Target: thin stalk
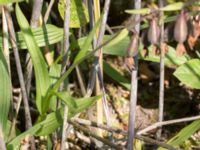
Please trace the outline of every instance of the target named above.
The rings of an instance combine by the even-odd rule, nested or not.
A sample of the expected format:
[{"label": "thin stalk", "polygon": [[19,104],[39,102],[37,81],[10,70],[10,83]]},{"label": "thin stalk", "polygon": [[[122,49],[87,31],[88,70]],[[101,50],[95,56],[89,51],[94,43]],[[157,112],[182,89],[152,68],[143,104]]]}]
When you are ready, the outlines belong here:
[{"label": "thin stalk", "polygon": [[2,128],[0,123],[0,149],[2,150],[6,150],[6,146],[3,138],[3,133]]},{"label": "thin stalk", "polygon": [[[29,106],[27,93],[24,80],[23,73],[20,60],[18,49],[17,45],[16,40],[15,32],[13,24],[12,19],[8,11],[6,11],[6,17],[8,25],[8,27],[11,43],[13,50],[15,58],[15,59],[17,70],[18,75],[21,89],[22,93],[23,100],[25,111],[26,127],[27,129],[31,127],[32,127],[32,122],[30,113],[30,109]],[[32,150],[36,149],[35,146],[35,142],[33,137],[31,137],[31,148]]]},{"label": "thin stalk", "polygon": [[111,124],[110,120],[111,120],[109,117],[109,109],[106,96],[106,93],[103,80],[102,75],[100,71],[101,70],[99,65],[96,67],[98,67],[97,71],[99,82],[100,87],[101,91],[102,95],[103,93],[102,100],[104,109],[106,121],[108,126],[112,125]]},{"label": "thin stalk", "polygon": [[53,5],[55,1],[56,0],[51,0],[48,7],[46,12],[44,16],[44,23],[45,25],[48,19]]},{"label": "thin stalk", "polygon": [[84,83],[82,74],[80,70],[79,66],[76,66],[75,70],[76,68],[76,72],[79,84],[81,91],[81,93],[84,97],[86,95],[86,91],[85,84]]},{"label": "thin stalk", "polygon": [[[87,88],[87,92],[86,96],[90,97],[89,96],[91,95],[94,88],[95,83],[96,75],[95,63],[93,63],[92,72],[91,70],[91,75]],[[94,26],[94,19],[93,4],[93,0],[88,0],[88,4],[89,16],[90,24],[90,28],[91,30]],[[92,45],[93,43],[93,48],[97,47],[96,46],[97,40],[95,35],[93,38]]]},{"label": "thin stalk", "polygon": [[[102,101],[98,101],[97,104],[97,119],[99,120],[99,124],[103,122],[102,109],[102,103],[103,105],[104,111],[106,119],[107,124],[109,125],[111,124],[110,122],[109,115],[109,111],[107,101],[105,95],[105,89],[103,83],[102,64],[102,60],[103,56],[102,53],[102,49],[94,56],[96,56],[95,61],[94,60],[92,71],[92,75],[90,83],[94,83],[93,79],[94,80],[95,80],[96,72],[98,73],[98,78],[99,80],[96,79],[96,92],[97,96],[101,90],[103,94],[103,98]],[[99,46],[103,41],[103,37],[105,32],[107,19],[109,10],[110,2],[110,0],[106,0],[104,5],[102,22],[101,23],[100,29],[97,35],[98,37],[96,42],[96,38],[94,38],[95,42],[95,44],[92,45],[96,47]],[[99,2],[95,1],[94,2],[95,13],[94,15],[90,15],[91,21],[92,22],[93,22],[94,19],[91,18],[94,16],[95,16],[95,20],[96,20],[100,17]],[[93,2],[89,1],[89,10],[93,10],[90,8],[92,7],[91,3]],[[93,87],[93,85],[89,86],[92,87]],[[92,13],[91,11],[90,13]],[[91,24],[93,25],[92,23]]]},{"label": "thin stalk", "polygon": [[[67,67],[68,61],[67,62],[69,47],[69,38],[70,32],[69,34],[70,17],[70,0],[65,0],[64,3],[64,9],[65,7],[64,16],[64,41],[63,50],[64,56],[62,62],[62,73],[61,71],[62,75],[65,71]],[[68,133],[67,131],[68,125],[68,120],[67,122],[68,116],[68,108],[65,104],[64,111],[63,128],[62,133],[61,150],[69,149],[68,147],[68,143],[66,141]],[[63,90],[65,85],[64,86],[64,82],[62,82],[60,89],[61,90]]]},{"label": "thin stalk", "polygon": [[[102,48],[99,52],[99,58],[98,56],[99,61],[99,65],[97,65],[97,72],[99,81],[99,85],[101,90],[101,92],[103,95],[102,102],[107,125],[110,126],[111,124],[110,114],[108,104],[106,97],[106,92],[104,87],[103,76],[103,66],[102,68],[103,63],[103,59]],[[103,12],[103,16],[99,32],[97,42],[97,46],[98,46],[103,42],[103,38],[105,33],[106,26],[108,15],[110,4],[110,0],[106,0],[104,5]],[[111,140],[112,140],[112,136],[110,135]]]},{"label": "thin stalk", "polygon": [[8,29],[7,22],[5,14],[4,7],[2,7],[2,16],[3,28],[2,26],[3,32],[3,50],[4,54],[8,67],[9,75],[11,72],[10,67],[10,63],[9,48],[8,33]]},{"label": "thin stalk", "polygon": [[[86,97],[89,97],[92,93],[94,88],[95,86],[95,90],[96,93],[94,94],[99,95],[100,91],[100,90],[97,78],[96,79],[96,74],[97,72],[95,67],[98,62],[98,55],[96,51],[95,53],[95,61],[93,63],[91,71],[91,76],[89,82],[88,81],[87,92]],[[98,0],[96,1],[92,0],[88,0],[89,15],[90,23],[90,29],[94,28],[95,20],[97,21],[100,16],[99,2]],[[102,123],[103,121],[103,112],[102,101],[97,101],[96,106],[97,111],[96,116],[97,122]],[[96,33],[96,34],[93,38],[92,45],[93,43],[93,49],[97,47],[97,43],[98,29]],[[95,118],[93,114],[93,108],[89,108],[88,111],[88,115],[91,120],[95,120]],[[102,136],[102,130],[98,129],[99,130],[95,130],[99,136]],[[101,145],[97,143],[99,142],[95,140],[96,145]],[[96,88],[95,85],[95,84],[96,82]]]},{"label": "thin stalk", "polygon": [[[134,69],[132,70],[131,77],[131,92],[130,101],[129,114],[128,131],[128,135],[127,146],[128,150],[133,150],[133,143],[135,136],[135,129],[136,111],[137,99],[138,81],[138,55],[137,55],[133,57],[135,66],[133,66]],[[134,0],[135,5],[135,9],[140,9],[141,7],[141,0]],[[135,30],[139,35],[140,29],[140,24],[136,24],[135,26]],[[139,20],[140,19],[140,15],[136,15],[135,17],[135,21]],[[138,51],[138,50],[139,49],[135,50]]]},{"label": "thin stalk", "polygon": [[[163,117],[164,105],[164,77],[165,71],[164,64],[165,66],[164,62],[165,52],[163,45],[164,47],[164,23],[165,22],[161,21],[160,28],[161,33],[160,36],[160,47],[159,45],[160,49],[160,74],[159,91],[159,113],[158,120],[159,122],[163,121]],[[162,136],[161,135],[162,130],[160,128],[157,132],[157,137],[158,139]],[[160,8],[164,6],[164,0],[159,0],[159,6]],[[165,15],[164,14],[161,10],[160,15],[161,16]]]},{"label": "thin stalk", "polygon": [[68,125],[68,121],[66,121],[67,119],[68,112],[68,108],[66,105],[64,108],[64,118],[63,122],[62,137],[61,146],[61,150],[65,150],[70,148],[69,147],[68,144],[66,140],[67,140],[67,136],[66,132],[69,124]]},{"label": "thin stalk", "polygon": [[[96,105],[97,115],[97,122],[99,123],[103,123],[103,104],[102,100],[98,100],[100,101],[97,101]],[[98,0],[93,0],[94,12],[94,22],[98,22],[97,21],[100,17],[100,1]],[[96,66],[97,65],[99,64],[101,67],[99,68],[102,68],[102,64],[101,62],[102,58],[102,54],[101,49],[99,51],[95,53],[95,55],[94,68],[91,69],[97,69]],[[94,75],[95,75],[95,78],[93,76],[92,79],[95,79],[95,92],[96,95],[100,95],[101,93],[101,91],[98,78],[96,73],[97,73],[97,70],[93,71],[96,72]],[[102,130],[98,129],[97,132],[98,130],[98,135],[102,137],[103,137],[103,133]],[[96,32],[96,37],[94,38],[98,39],[99,33],[99,27]],[[95,42],[97,42],[95,46],[95,48],[98,44],[98,40]]]},{"label": "thin stalk", "polygon": [[16,107],[16,111],[14,116],[12,120],[12,124],[10,129],[8,137],[8,141],[12,139],[13,137],[14,132],[15,130],[15,126],[17,122],[17,119],[20,107],[22,99],[22,93],[20,88],[19,95],[20,96],[18,96],[16,101],[17,101]]}]

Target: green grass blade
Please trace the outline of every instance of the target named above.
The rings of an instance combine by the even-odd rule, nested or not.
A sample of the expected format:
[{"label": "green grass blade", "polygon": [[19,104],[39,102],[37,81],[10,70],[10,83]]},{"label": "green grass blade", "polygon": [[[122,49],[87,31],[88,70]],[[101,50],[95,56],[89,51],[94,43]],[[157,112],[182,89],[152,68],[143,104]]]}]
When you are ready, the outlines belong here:
[{"label": "green grass blade", "polygon": [[110,65],[104,61],[103,64],[104,70],[103,68],[104,73],[115,81],[119,83],[121,85],[129,90],[131,89],[131,81],[126,78],[115,69]]},{"label": "green grass blade", "polygon": [[7,123],[9,110],[10,108],[10,104],[12,93],[11,79],[10,78],[6,61],[4,57],[4,55],[1,49],[0,50],[0,125],[3,132],[6,131],[6,127]]},{"label": "green grass blade", "polygon": [[84,45],[82,45],[81,50],[79,52],[76,56],[74,62],[75,64],[77,62],[86,55],[88,51],[87,51],[91,44],[95,33],[96,33],[97,28],[99,28],[100,23],[101,19],[102,18],[100,18],[95,25],[92,30],[87,37],[84,42]]},{"label": "green grass blade", "polygon": [[[193,122],[192,123],[185,127],[177,134],[171,139],[167,142],[169,144],[175,146],[177,146],[181,144],[186,140],[193,134],[198,130],[200,129],[200,120],[197,120]],[[157,149],[159,150],[165,150],[165,149],[160,147],[160,148]]]},{"label": "green grass blade", "polygon": [[73,97],[70,96],[69,92],[65,91],[61,91],[63,92],[59,92],[55,93],[56,96],[66,104],[64,105],[67,105],[69,110],[71,111],[75,111],[76,108],[77,110],[77,106],[75,101]]},{"label": "green grass blade", "polygon": [[29,25],[18,4],[16,4],[16,14],[18,23],[22,32],[22,35],[24,39],[31,57],[33,64],[35,73],[36,81],[36,104],[38,109],[41,114],[44,114],[48,108],[49,102],[48,100],[44,101],[43,102],[43,97],[45,96],[48,89],[50,85],[50,79],[49,77],[46,63],[43,57],[40,49],[37,44]]}]

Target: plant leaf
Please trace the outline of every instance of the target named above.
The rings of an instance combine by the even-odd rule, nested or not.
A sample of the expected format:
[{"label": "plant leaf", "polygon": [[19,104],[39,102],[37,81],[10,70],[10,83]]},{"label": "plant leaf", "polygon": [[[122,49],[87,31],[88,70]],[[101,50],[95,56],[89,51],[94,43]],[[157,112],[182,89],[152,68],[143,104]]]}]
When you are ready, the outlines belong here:
[{"label": "plant leaf", "polygon": [[12,94],[12,88],[11,81],[7,65],[6,61],[4,57],[4,55],[1,49],[0,50],[0,129],[4,132],[4,136],[5,134],[7,123],[8,115],[10,107],[10,103]]},{"label": "plant leaf", "polygon": [[[61,41],[62,39],[63,41],[63,28],[59,28],[51,24],[47,24],[40,27],[32,29],[31,30],[33,34],[37,44],[40,47],[46,46],[47,44],[51,45]],[[23,37],[22,32],[17,32],[16,36],[17,40],[17,44],[19,49],[27,49],[27,46],[25,42]],[[2,43],[2,34],[0,34],[0,43]],[[0,48],[2,48],[2,44],[0,44]],[[46,30],[45,32],[44,26],[45,26]],[[10,47],[11,49],[11,46]]]},{"label": "plant leaf", "polygon": [[97,96],[89,97],[86,97],[78,99],[75,101],[77,106],[76,113],[76,114],[81,112],[85,110],[95,103],[95,102],[101,98],[101,95]]},{"label": "plant leaf", "polygon": [[162,8],[160,8],[160,10],[165,11],[174,11],[181,10],[183,8],[184,4],[183,2],[175,2],[177,3],[173,3],[166,6]]},{"label": "plant leaf", "polygon": [[62,91],[64,92],[56,92],[55,95],[60,99],[67,105],[69,110],[71,111],[75,111],[76,108],[77,110],[77,106],[75,101],[73,97],[71,97],[69,93],[66,91]]},{"label": "plant leaf", "polygon": [[152,11],[151,10],[150,8],[143,8],[141,9],[137,9],[125,10],[126,13],[131,14],[148,14]]},{"label": "plant leaf", "polygon": [[[118,41],[113,44],[111,43],[110,45],[110,43],[105,46],[103,50],[103,53],[109,55],[125,56],[127,55],[127,51],[126,51],[128,47],[129,41],[130,43],[130,38],[127,36],[122,37],[124,38],[119,38]],[[165,65],[176,65],[178,66],[184,63],[190,59],[188,55],[184,55],[179,57],[176,56],[176,52],[174,48],[170,46],[168,46],[168,51],[165,56]],[[149,53],[149,55],[145,57],[142,56],[143,46],[142,42],[141,44],[140,42],[139,51],[139,59],[151,61],[155,62],[159,62],[160,61],[160,57],[153,54],[152,51],[152,46],[148,47]],[[81,48],[84,43],[85,37],[78,39],[79,45]],[[106,41],[112,38],[113,37],[109,35],[105,35],[104,37],[104,41]],[[92,50],[91,45],[90,46],[88,49],[90,51]]]},{"label": "plant leaf", "polygon": [[29,26],[28,22],[22,12],[18,4],[16,4],[16,14],[18,23],[22,32],[23,37],[28,48],[33,64],[35,73],[36,81],[36,104],[38,109],[41,114],[44,114],[48,108],[49,104],[49,100],[43,101],[43,97],[45,96],[50,85],[50,79],[48,73],[47,66],[41,52],[40,48],[38,47],[33,35],[33,34]]},{"label": "plant leaf", "polygon": [[[70,27],[73,28],[79,28],[89,22],[89,18],[88,11],[86,7],[82,1],[83,0],[70,0]],[[58,8],[60,15],[64,21],[64,0],[60,0],[58,4]]]},{"label": "plant leaf", "polygon": [[[58,89],[60,85],[71,72],[75,67],[77,65],[82,61],[92,54],[94,53],[94,51],[90,53],[87,54],[87,51],[89,48],[93,39],[94,34],[95,34],[98,27],[100,23],[101,17],[97,22],[92,30],[89,34],[87,38],[86,37],[85,42],[82,46],[82,48],[76,56],[74,61],[73,63],[68,69],[57,82],[56,82],[52,91],[54,90],[54,92],[58,90],[56,89]],[[45,96],[48,98],[50,95]],[[96,51],[98,50],[97,48]]]},{"label": "plant leaf", "polygon": [[[55,63],[50,66],[49,74],[51,82],[51,86],[53,86],[57,80],[58,80],[61,74],[61,64],[60,64]],[[56,111],[57,107],[57,98],[56,96],[52,96],[50,100],[50,106],[49,106],[52,110]]]},{"label": "plant leaf", "polygon": [[11,3],[15,3],[20,2],[25,0],[0,0],[0,5],[5,5]]},{"label": "plant leaf", "polygon": [[196,89],[200,89],[200,60],[198,59],[193,59],[189,61],[182,65],[178,68],[176,70],[174,73],[174,77],[175,75],[180,81],[188,86],[189,86]]},{"label": "plant leaf", "polygon": [[[12,140],[9,144],[8,142],[8,149],[12,149],[15,147],[19,146],[21,140],[25,138],[26,135],[36,135],[40,136],[43,135],[47,135],[51,133],[56,129],[62,125],[63,121],[63,107],[61,108],[55,112],[51,113],[48,115],[47,115],[45,120],[35,125]],[[97,101],[100,97],[101,96],[96,96],[94,97],[82,98],[75,100],[77,106],[78,106],[75,112],[72,113],[69,108],[68,118],[70,118],[74,116],[78,113],[83,112],[81,111],[85,110]]]},{"label": "plant leaf", "polygon": [[131,88],[131,81],[127,79],[122,75],[115,69],[107,63],[104,61],[103,62],[103,67],[104,67],[103,69],[104,73],[117,82],[124,87],[130,90]]},{"label": "plant leaf", "polygon": [[88,51],[87,51],[90,46],[93,39],[94,35],[96,32],[96,31],[100,24],[101,18],[100,18],[95,25],[92,30],[87,37],[84,42],[84,45],[81,46],[81,50],[79,52],[76,56],[74,62],[75,64],[77,62],[86,55]]}]

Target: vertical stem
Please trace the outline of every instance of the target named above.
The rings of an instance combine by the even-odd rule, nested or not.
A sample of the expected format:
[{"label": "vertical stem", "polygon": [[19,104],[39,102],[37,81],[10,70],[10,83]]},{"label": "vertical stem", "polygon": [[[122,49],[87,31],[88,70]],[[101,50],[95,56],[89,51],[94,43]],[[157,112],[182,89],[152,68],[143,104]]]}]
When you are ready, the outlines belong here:
[{"label": "vertical stem", "polygon": [[[133,143],[135,136],[135,127],[136,111],[137,99],[138,81],[138,55],[137,55],[133,58],[134,60],[134,65],[131,76],[131,94],[130,101],[129,114],[128,131],[128,141],[127,146],[128,150],[133,150]],[[135,9],[140,9],[141,7],[141,0],[134,0],[135,4]],[[139,35],[140,28],[140,24],[137,23],[135,26],[135,30]],[[135,18],[135,22],[140,19],[140,15],[136,15]]]},{"label": "vertical stem", "polygon": [[[159,45],[160,49],[160,74],[159,91],[159,113],[158,120],[159,122],[163,121],[163,117],[164,103],[164,75],[165,71],[164,66],[164,57],[165,53],[164,46],[164,25],[163,21],[161,21],[160,28],[161,33],[160,38],[160,47]],[[163,7],[164,5],[164,0],[159,0],[159,7]],[[161,137],[161,133],[162,131],[160,128],[157,133],[157,138],[160,138]],[[160,16],[163,16],[164,15],[163,12],[160,12]]]},{"label": "vertical stem", "polygon": [[[8,26],[9,33],[11,41],[11,43],[13,50],[15,58],[17,70],[18,75],[21,89],[22,93],[23,100],[25,112],[26,126],[27,129],[31,127],[32,127],[32,122],[30,113],[30,109],[29,106],[27,93],[24,80],[23,73],[20,60],[18,49],[17,45],[16,40],[15,32],[13,24],[12,19],[8,11],[6,11],[6,15]],[[31,149],[34,150],[35,148],[35,142],[33,137],[31,137]]]},{"label": "vertical stem", "polygon": [[[102,68],[101,63],[102,55],[101,50],[99,50],[99,51],[95,53],[95,58],[96,56],[94,64],[95,74],[92,74],[96,77],[92,79],[96,79],[95,84],[95,93],[96,95],[100,95],[101,91],[100,88],[100,84],[98,83],[100,83],[97,77],[97,72],[96,67],[99,63],[100,67],[101,70]],[[100,101],[97,101],[96,105],[97,115],[97,122],[99,123],[103,123],[103,104],[102,100],[98,100]],[[93,0],[94,12],[94,22],[98,22],[97,21],[100,17],[100,1],[98,0]],[[96,36],[94,38],[96,41],[94,41],[94,45],[95,43],[96,42],[95,48],[96,46],[97,48],[98,43],[97,38],[98,40],[99,34],[100,29],[98,27],[96,34]],[[97,131],[98,135],[102,137],[103,135],[103,133],[101,129],[98,129]]]},{"label": "vertical stem", "polygon": [[10,62],[9,49],[8,34],[8,28],[5,14],[4,7],[2,7],[2,16],[3,28],[2,26],[3,30],[3,50],[6,60],[8,66],[9,74],[11,73],[10,66]]},{"label": "vertical stem", "polygon": [[[69,33],[70,17],[70,0],[64,0],[65,11],[64,12],[64,50],[63,48],[64,56],[62,62],[62,73],[61,71],[62,75],[65,71],[67,66],[67,62],[69,46],[69,37],[70,33]],[[64,111],[63,128],[62,134],[61,149],[62,150],[69,149],[67,144],[66,143],[67,133],[68,121],[67,123],[68,112],[68,108],[65,104]],[[64,81],[61,85],[61,90],[63,90],[64,86]]]},{"label": "vertical stem", "polygon": [[[107,102],[105,94],[105,91],[103,83],[102,64],[103,55],[102,52],[102,48],[99,52],[98,61],[99,59],[98,63],[95,68],[97,69],[98,74],[99,78],[98,82],[100,86],[101,90],[103,94],[103,99],[102,101],[105,115],[106,119],[107,125],[110,126],[109,111]],[[105,32],[106,24],[109,10],[110,4],[110,0],[106,0],[104,6],[103,12],[103,16],[99,32],[97,42],[97,46],[98,46],[102,43],[104,34]]]}]

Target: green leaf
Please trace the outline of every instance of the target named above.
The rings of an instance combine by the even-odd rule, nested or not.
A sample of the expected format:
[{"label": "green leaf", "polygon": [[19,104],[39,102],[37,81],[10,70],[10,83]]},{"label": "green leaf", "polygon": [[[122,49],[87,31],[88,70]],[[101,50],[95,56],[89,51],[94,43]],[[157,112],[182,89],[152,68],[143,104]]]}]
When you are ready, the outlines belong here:
[{"label": "green leaf", "polygon": [[[101,17],[95,25],[91,32],[90,32],[88,36],[85,40],[85,42],[82,46],[82,48],[76,56],[74,61],[73,63],[68,69],[62,76],[55,84],[52,90],[52,92],[53,92],[57,91],[60,85],[71,72],[76,66],[77,65],[84,60],[93,54],[94,54],[94,52],[98,50],[98,48],[95,50],[89,53],[87,53],[87,51],[89,48],[93,39],[93,37],[95,34],[98,27],[100,23]],[[48,98],[48,97],[52,95],[47,95],[46,97]]]},{"label": "green leaf", "polygon": [[46,113],[46,111],[48,108],[49,104],[49,100],[43,101],[43,97],[45,96],[50,85],[50,79],[49,77],[46,63],[42,55],[41,51],[36,42],[32,32],[29,25],[18,4],[16,4],[16,14],[18,23],[22,32],[23,37],[28,48],[33,64],[35,73],[36,81],[36,104],[39,111],[42,114]]},{"label": "green leaf", "polygon": [[114,46],[128,36],[129,32],[125,27],[124,29],[123,29],[119,32],[118,36],[113,39],[107,46],[108,47]]},{"label": "green leaf", "polygon": [[77,106],[76,113],[76,114],[86,110],[88,108],[95,103],[96,103],[96,101],[100,99],[102,96],[100,95],[98,96],[97,96],[82,98],[78,99],[75,101]]},{"label": "green leaf", "polygon": [[37,124],[30,128],[26,131],[19,135],[10,142],[8,144],[7,148],[11,150],[15,149],[15,148],[19,147],[21,140],[25,138],[28,135],[46,135],[52,132],[62,124],[62,120],[63,110],[62,108],[58,110],[57,111],[52,113],[48,115],[47,116],[45,120]]},{"label": "green leaf", "polygon": [[174,74],[180,81],[188,86],[189,86],[196,89],[200,89],[200,60],[198,59],[193,59],[189,61],[182,65],[178,68],[176,70],[174,73]]},{"label": "green leaf", "polygon": [[[59,28],[55,26],[50,24],[47,24],[37,28],[31,29],[31,30],[33,34],[37,44],[40,47],[46,46],[47,44],[49,45],[54,44],[63,40],[63,28]],[[26,44],[23,37],[22,32],[17,32],[16,36],[17,40],[17,44],[19,49],[27,49],[27,45]],[[2,34],[0,34],[0,43],[2,43]],[[2,44],[0,44],[0,48],[2,48]],[[11,49],[11,46],[10,47]]]},{"label": "green leaf", "polygon": [[66,91],[62,91],[64,92],[58,92],[54,94],[60,99],[67,105],[69,110],[71,111],[75,111],[76,108],[77,110],[77,106],[75,101],[73,97],[71,97],[69,93]]},{"label": "green leaf", "polygon": [[81,50],[79,52],[76,56],[74,62],[75,64],[77,62],[86,55],[88,51],[87,51],[91,44],[94,36],[96,32],[96,31],[100,24],[101,18],[100,18],[95,25],[92,30],[87,37],[84,42],[84,45],[81,46]]},{"label": "green leaf", "polygon": [[1,128],[4,133],[5,136],[5,134],[6,128],[8,116],[9,111],[10,107],[10,103],[12,94],[12,89],[11,80],[8,69],[6,61],[4,57],[4,55],[1,49],[0,50],[0,129],[1,131]]},{"label": "green leaf", "polygon": [[[175,146],[177,146],[181,144],[185,141],[198,130],[200,129],[200,120],[197,120],[193,122],[185,127],[177,134],[167,142],[169,144]],[[165,149],[160,147],[160,148],[157,149],[159,150],[165,150]]]},{"label": "green leaf", "polygon": [[125,10],[126,13],[131,14],[148,14],[152,11],[151,10],[150,8],[143,8],[141,9],[137,9]]},{"label": "green leaf", "polygon": [[[186,62],[191,58],[186,54],[182,56],[178,56],[176,55],[176,51],[174,47],[168,46],[168,50],[166,54],[165,55],[165,64],[168,65],[174,65],[178,66],[181,65]],[[142,55],[143,45],[141,45],[140,48],[140,59],[146,60],[154,62],[160,62],[160,56],[156,55],[155,56],[152,52],[153,47],[152,46],[148,47],[149,52],[148,56],[144,57]]]},{"label": "green leaf", "polygon": [[15,3],[20,2],[25,0],[0,0],[0,5],[5,5],[11,3]]},{"label": "green leaf", "polygon": [[[79,28],[89,22],[89,18],[88,11],[86,7],[82,1],[83,0],[70,0],[70,27],[73,28]],[[60,0],[58,4],[58,8],[60,15],[64,21],[64,0]]]},{"label": "green leaf", "polygon": [[165,11],[174,11],[181,10],[183,8],[184,4],[183,2],[175,2],[177,3],[173,3],[166,6],[162,8],[160,8],[160,10]]},{"label": "green leaf", "polygon": [[[61,64],[60,64],[55,63],[50,66],[49,74],[51,82],[51,85],[52,87],[59,78],[61,74]],[[57,100],[56,96],[52,96],[50,100],[50,104],[49,108],[50,108],[55,111],[57,108]]]},{"label": "green leaf", "polygon": [[[47,135],[51,133],[56,129],[62,125],[63,121],[63,107],[61,108],[55,112],[48,114],[45,120],[35,125],[12,140],[9,144],[8,142],[8,149],[12,149],[15,147],[19,146],[21,140],[27,135],[36,135],[40,136],[43,135]],[[71,111],[69,108],[68,118],[70,118],[74,116],[78,113],[79,113],[85,110],[97,101],[100,97],[101,96],[96,96],[94,97],[82,98],[75,100],[77,107],[76,111],[71,112]],[[75,99],[74,97],[73,99]]]},{"label": "green leaf", "polygon": [[103,69],[104,73],[117,82],[124,87],[130,90],[131,88],[131,81],[127,79],[122,75],[115,69],[107,63],[104,61],[103,62],[103,67],[104,67]]},{"label": "green leaf", "polygon": [[[31,30],[38,46],[41,47],[48,45],[54,44],[63,40],[63,28],[59,28],[53,25],[49,24],[36,28],[32,29]],[[19,48],[24,49],[28,48],[27,47],[21,32],[20,31],[17,35],[18,42],[19,44]]]},{"label": "green leaf", "polygon": [[[122,56],[126,56],[127,54],[127,50],[130,40],[131,39],[127,36],[123,36],[123,38],[119,38],[114,44],[112,42],[107,44],[103,49],[103,54],[110,55]],[[188,55],[184,55],[179,57],[176,56],[176,52],[174,48],[170,46],[168,46],[168,51],[165,56],[165,64],[168,65],[176,65],[178,66],[184,63],[190,59]],[[149,53],[150,54],[146,57],[143,57],[142,54],[143,49],[143,45],[144,44],[140,43],[139,50],[139,59],[151,61],[155,62],[159,62],[160,60],[160,56],[155,56],[152,52],[152,46],[148,47]],[[81,48],[84,43],[85,39],[85,37],[78,39],[79,45]],[[104,41],[106,41],[112,38],[113,37],[109,35],[105,35],[104,37]],[[92,50],[91,45],[90,46],[88,49],[90,51]]]}]

